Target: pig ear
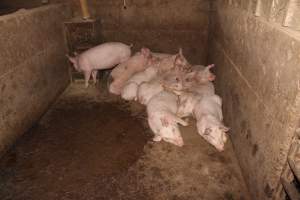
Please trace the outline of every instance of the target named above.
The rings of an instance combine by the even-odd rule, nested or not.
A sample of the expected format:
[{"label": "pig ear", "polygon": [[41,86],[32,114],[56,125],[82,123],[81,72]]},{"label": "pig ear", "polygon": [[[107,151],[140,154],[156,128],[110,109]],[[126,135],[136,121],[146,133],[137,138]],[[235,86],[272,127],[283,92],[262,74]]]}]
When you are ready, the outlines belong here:
[{"label": "pig ear", "polygon": [[144,47],[141,49],[141,53],[146,56],[149,56],[150,54],[150,49]]},{"label": "pig ear", "polygon": [[197,74],[197,72],[195,71],[191,72],[190,72],[186,74],[186,77],[189,78],[194,78]]},{"label": "pig ear", "polygon": [[175,58],[174,65],[177,66],[179,65],[180,66],[184,64],[184,61],[181,55],[179,54],[177,54]]},{"label": "pig ear", "polygon": [[69,60],[71,62],[74,64],[76,61],[76,59],[75,58],[70,56],[66,54],[66,56]]},{"label": "pig ear", "polygon": [[214,64],[211,64],[205,67],[207,68],[205,69],[209,70],[215,66]]},{"label": "pig ear", "polygon": [[227,132],[231,129],[230,128],[223,125],[219,128],[223,131],[226,132]]},{"label": "pig ear", "polygon": [[179,52],[178,55],[183,56],[182,48],[179,48]]},{"label": "pig ear", "polygon": [[214,81],[216,77],[213,73],[210,73],[209,77],[208,78],[209,81]]}]

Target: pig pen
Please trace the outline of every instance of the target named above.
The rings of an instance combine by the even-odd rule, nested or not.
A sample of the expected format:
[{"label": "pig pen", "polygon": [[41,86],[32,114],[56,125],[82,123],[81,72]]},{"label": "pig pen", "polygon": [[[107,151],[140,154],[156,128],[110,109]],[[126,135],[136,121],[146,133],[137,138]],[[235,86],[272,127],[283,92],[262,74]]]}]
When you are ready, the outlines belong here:
[{"label": "pig pen", "polygon": [[[67,51],[63,30],[63,22],[81,14],[77,1],[73,0],[66,4],[53,4],[0,17],[0,150],[2,157],[0,164],[0,199],[202,199],[207,200],[230,199],[299,199],[297,172],[299,106],[299,54],[300,48],[299,21],[299,5],[295,0],[277,1],[194,0],[186,1],[155,0],[127,1],[126,9],[121,1],[88,1],[92,16],[101,18],[101,32],[104,41],[121,41],[128,44],[134,43],[134,51],[145,45],[155,51],[170,53],[175,53],[179,46],[183,48],[184,54],[191,63],[198,64],[216,63],[216,67],[214,71],[217,76],[215,83],[217,93],[222,97],[225,122],[231,129],[229,134],[231,142],[227,142],[224,152],[218,152],[198,135],[193,120],[190,126],[181,128],[185,145],[180,148],[164,142],[156,143],[151,142],[152,134],[146,122],[145,108],[137,103],[127,102],[107,93],[105,79],[100,79],[100,83],[85,90],[83,81],[78,80],[70,84],[69,65],[64,55]],[[13,0],[8,2],[17,6],[25,1]],[[26,1],[27,5],[34,4],[38,1]]]}]

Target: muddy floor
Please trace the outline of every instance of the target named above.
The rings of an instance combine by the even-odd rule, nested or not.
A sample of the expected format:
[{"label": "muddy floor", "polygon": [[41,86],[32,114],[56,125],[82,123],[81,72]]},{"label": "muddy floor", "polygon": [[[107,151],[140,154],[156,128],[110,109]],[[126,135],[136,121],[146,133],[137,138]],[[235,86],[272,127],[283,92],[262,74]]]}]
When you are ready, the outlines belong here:
[{"label": "muddy floor", "polygon": [[164,142],[158,143],[151,142],[152,135],[147,126],[144,107],[136,103],[125,102],[114,96],[110,96],[105,90],[103,85],[92,86],[85,90],[81,81],[72,84],[58,100],[36,126],[29,130],[0,161],[0,200],[52,200],[57,199],[110,200],[202,200],[248,200],[247,192],[230,143],[227,144],[225,152],[219,153],[202,139],[197,133],[193,121],[189,127],[181,127],[185,143],[184,147],[180,148]]}]

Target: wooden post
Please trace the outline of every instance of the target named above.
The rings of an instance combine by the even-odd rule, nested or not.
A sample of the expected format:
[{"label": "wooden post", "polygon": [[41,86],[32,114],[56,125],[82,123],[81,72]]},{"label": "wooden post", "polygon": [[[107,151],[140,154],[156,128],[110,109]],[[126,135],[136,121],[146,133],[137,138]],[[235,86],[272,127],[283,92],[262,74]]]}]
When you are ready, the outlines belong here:
[{"label": "wooden post", "polygon": [[85,0],[80,0],[80,3],[82,11],[82,18],[85,19],[89,19],[91,17],[88,9],[87,1]]}]

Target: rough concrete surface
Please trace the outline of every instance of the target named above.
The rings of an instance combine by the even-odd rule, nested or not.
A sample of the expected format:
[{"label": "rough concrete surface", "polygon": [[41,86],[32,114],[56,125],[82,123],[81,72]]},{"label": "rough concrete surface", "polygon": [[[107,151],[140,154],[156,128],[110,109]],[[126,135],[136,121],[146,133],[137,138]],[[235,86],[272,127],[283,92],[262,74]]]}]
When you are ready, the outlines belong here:
[{"label": "rough concrete surface", "polygon": [[12,199],[16,200],[21,199],[41,200],[46,199],[149,199],[162,200],[168,199],[193,200],[247,200],[248,196],[230,143],[227,143],[225,152],[220,153],[207,143],[197,134],[194,124],[182,129],[185,145],[181,148],[164,142],[154,143],[149,140],[152,136],[146,123],[144,107],[136,103],[125,102],[114,96],[109,96],[103,88],[91,86],[85,91],[82,81],[71,85],[41,120],[19,140],[11,150],[1,159],[0,164],[1,173],[0,198],[4,200]]},{"label": "rough concrete surface", "polygon": [[[215,64],[217,93],[223,97],[225,121],[231,128],[230,132],[234,150],[253,199],[271,199],[280,185],[279,180],[295,130],[299,125],[300,96],[299,92],[300,34],[295,30],[299,25],[299,5],[288,3],[297,1],[274,0],[270,1],[258,0],[190,0],[186,1],[176,0],[128,0],[126,9],[121,0],[89,0],[89,6],[93,17],[100,18],[102,23],[101,31],[104,41],[120,41],[134,44],[134,52],[145,45],[155,51],[175,53],[179,47],[183,47],[183,52],[192,63],[204,64],[208,61]],[[49,104],[66,85],[68,80],[64,52],[64,43],[61,33],[61,23],[70,13],[65,11],[63,6],[55,5],[17,13],[0,19],[0,105],[0,152],[13,142],[15,138],[29,128],[47,108]],[[201,148],[192,145],[179,149],[164,143],[157,145],[146,144],[149,134],[135,141],[144,145],[135,147],[129,152],[139,152],[144,147],[143,153],[139,154],[132,153],[134,158],[127,158],[120,166],[126,173],[117,169],[116,181],[110,178],[103,179],[104,190],[110,195],[109,188],[118,188],[114,198],[130,193],[133,197],[165,199],[167,198],[196,199],[197,194],[201,198],[231,199],[230,191],[234,196],[239,192],[227,187],[220,188],[221,167],[216,169],[218,176],[212,180],[214,170],[207,176],[207,168],[214,168],[216,163],[222,163],[226,174],[228,163],[223,163],[219,156],[209,156],[213,150],[200,139],[190,127],[181,129],[193,133],[184,135],[185,139],[192,144],[200,144]],[[87,102],[91,103],[91,107],[82,107],[87,110],[107,106],[122,116],[132,113],[132,109],[126,110],[125,105],[132,108],[132,104],[125,104],[112,97],[108,100],[100,94],[95,97],[74,88],[69,90],[71,96],[78,91],[78,95],[87,95],[89,100],[79,98],[69,104],[78,103],[83,106]],[[23,7],[28,8],[38,6],[41,2],[37,0],[22,1],[18,0],[5,1],[0,2],[11,7]],[[80,16],[79,1],[54,0],[50,2],[69,2],[72,8],[74,18]],[[199,167],[192,165],[191,170],[184,170],[189,160],[199,160],[206,164]],[[198,177],[200,184],[196,185],[193,177]],[[214,186],[220,193],[210,192]],[[98,195],[98,187],[91,192]],[[141,118],[139,113],[131,119]],[[41,132],[38,126],[33,132]],[[145,131],[145,127],[139,128],[135,129]],[[211,158],[218,158],[215,164]],[[170,157],[162,157],[170,152]],[[225,183],[235,185],[234,181]],[[228,156],[233,159],[231,151]],[[208,191],[203,192],[204,185]],[[221,156],[227,157],[227,152]],[[182,159],[176,159],[179,154]],[[169,173],[174,169],[174,175]],[[192,178],[181,179],[188,176]],[[20,179],[7,179],[13,181]]]},{"label": "rough concrete surface", "polygon": [[299,68],[300,58],[300,34],[285,29],[276,23],[266,21],[264,17],[256,17],[241,7],[231,5],[217,0],[215,10],[212,14],[209,60],[216,64],[217,84],[217,91],[223,96],[225,120],[231,128],[231,139],[249,189],[253,197],[261,200],[272,198],[278,185],[283,166],[286,162],[288,150],[295,131],[298,126],[299,110],[299,86],[300,72]]},{"label": "rough concrete surface", "polygon": [[[115,0],[106,1],[102,0],[90,0],[88,4],[93,17],[100,18],[102,23],[101,29],[104,41],[121,41],[134,44],[134,50],[140,49],[142,46],[146,46],[156,51],[161,51],[173,53],[181,46],[185,54],[192,62],[196,62],[202,64],[206,64],[207,52],[208,26],[209,0],[191,0],[187,1],[175,0],[167,0],[163,1],[159,0],[128,0],[126,10],[123,6],[123,1]],[[72,4],[74,16],[81,16],[79,1],[72,0]]]},{"label": "rough concrete surface", "polygon": [[127,8],[123,9],[123,1],[114,0],[108,3],[104,1],[90,1],[91,6],[94,17],[100,17],[102,21],[102,26],[103,36],[105,40],[116,40],[125,41],[130,43],[134,43],[136,49],[146,46],[156,51],[160,51],[173,53],[181,46],[185,54],[190,61],[194,63],[196,62],[202,64],[206,64],[207,53],[208,25],[209,1],[205,0],[198,1],[192,0],[187,1],[175,0],[170,0],[162,1],[158,0],[150,1],[146,0],[132,1],[127,1]]},{"label": "rough concrete surface", "polygon": [[7,15],[0,17],[0,109],[0,154],[11,144],[14,142],[17,137],[26,131],[32,126],[47,109],[50,103],[56,98],[59,93],[63,91],[68,84],[69,80],[68,75],[67,61],[64,55],[65,49],[62,20],[67,19],[70,15],[68,8],[62,5],[52,5],[30,10],[20,11],[14,14]]}]

